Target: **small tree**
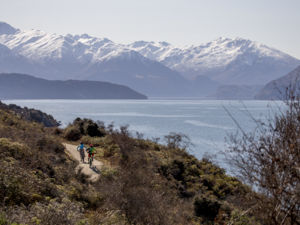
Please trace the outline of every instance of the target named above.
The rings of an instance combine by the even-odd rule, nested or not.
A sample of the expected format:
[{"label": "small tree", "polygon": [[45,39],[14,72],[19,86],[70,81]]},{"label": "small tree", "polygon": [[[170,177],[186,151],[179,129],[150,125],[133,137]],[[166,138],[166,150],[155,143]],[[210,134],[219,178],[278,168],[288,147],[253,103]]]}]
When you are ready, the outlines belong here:
[{"label": "small tree", "polygon": [[284,109],[281,108],[278,113],[275,114],[274,118],[270,118],[267,123],[255,120],[258,128],[252,133],[246,133],[240,128],[241,134],[231,135],[229,140],[230,148],[225,152],[231,165],[235,166],[237,174],[240,178],[252,186],[258,193],[255,197],[256,199],[254,207],[259,212],[265,224],[300,224],[300,98],[293,95],[290,90]]},{"label": "small tree", "polygon": [[177,133],[171,132],[170,134],[165,136],[164,138],[169,149],[170,148],[180,148],[185,150],[189,148],[191,144],[190,138],[186,135],[181,133]]}]

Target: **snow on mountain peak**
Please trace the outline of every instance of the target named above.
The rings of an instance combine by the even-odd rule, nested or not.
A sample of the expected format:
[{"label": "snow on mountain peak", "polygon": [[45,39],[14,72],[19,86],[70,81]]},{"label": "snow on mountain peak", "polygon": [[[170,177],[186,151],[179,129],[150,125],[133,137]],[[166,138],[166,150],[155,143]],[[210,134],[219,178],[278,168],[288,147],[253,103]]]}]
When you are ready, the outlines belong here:
[{"label": "snow on mountain peak", "polygon": [[60,65],[86,65],[90,66],[105,61],[118,58],[121,60],[132,60],[141,62],[149,60],[156,61],[180,73],[187,78],[192,79],[198,76],[207,76],[219,81],[227,80],[225,73],[231,74],[232,73],[241,74],[245,69],[251,71],[253,67],[263,72],[267,64],[268,71],[276,65],[283,68],[291,68],[300,61],[282,52],[259,43],[247,39],[239,38],[230,39],[232,38],[221,37],[210,42],[195,46],[193,45],[182,48],[177,47],[167,42],[137,41],[130,44],[118,44],[106,38],[99,38],[91,36],[87,34],[75,35],[70,34],[64,35],[54,34],[50,34],[43,31],[33,30],[21,31],[12,27],[6,23],[0,22],[0,44],[4,45],[14,54],[22,56],[29,60],[38,64],[57,63]]},{"label": "snow on mountain peak", "polygon": [[89,34],[76,35],[66,34],[68,35],[51,34],[38,30],[31,29],[33,30],[20,31],[12,35],[0,35],[0,42],[8,47],[15,52],[28,58],[35,61],[55,61],[63,59],[71,62],[72,61],[82,63],[87,63],[91,61],[101,61],[104,56],[118,48],[118,45],[106,38],[97,38],[87,35]]},{"label": "snow on mountain peak", "polygon": [[237,61],[241,64],[250,65],[264,58],[272,58],[275,60],[289,61],[293,58],[284,53],[261,44],[250,40],[237,37],[233,39],[221,37],[210,42],[196,46],[192,45],[184,48],[179,48],[163,42],[147,42],[141,41],[128,45],[128,47],[140,53],[147,58],[161,62],[167,66],[184,74],[188,74],[191,78],[204,71],[213,70],[220,70],[224,69],[233,62]]},{"label": "snow on mountain peak", "polygon": [[137,52],[129,49],[123,48],[122,47],[116,50],[112,51],[103,57],[103,61],[107,61],[112,59],[125,60],[129,60],[133,61],[140,60],[138,61],[146,59]]}]

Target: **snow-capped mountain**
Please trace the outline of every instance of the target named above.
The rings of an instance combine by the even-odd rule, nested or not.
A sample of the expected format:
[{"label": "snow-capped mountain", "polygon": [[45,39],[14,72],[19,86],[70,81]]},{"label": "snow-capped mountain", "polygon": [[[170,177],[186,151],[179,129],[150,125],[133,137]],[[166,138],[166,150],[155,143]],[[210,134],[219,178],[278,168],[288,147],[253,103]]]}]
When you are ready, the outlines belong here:
[{"label": "snow-capped mountain", "polygon": [[107,38],[98,38],[87,35],[66,35],[52,34],[38,30],[21,31],[5,23],[0,23],[0,72],[17,72],[25,73],[48,79],[73,79],[107,81],[126,85],[149,96],[206,96],[215,91],[219,84],[264,84],[286,73],[300,64],[299,60],[279,51],[249,40],[221,38],[203,45],[178,48],[166,42],[151,42],[139,41],[128,45],[115,43]]},{"label": "snow-capped mountain", "polygon": [[179,72],[188,79],[193,79],[198,76],[205,76],[222,83],[227,84],[258,84],[265,83],[285,73],[300,64],[299,60],[288,55],[280,51],[259,43],[240,38],[233,39],[225,38],[220,38],[209,43],[198,46],[190,46],[182,49],[175,47],[168,43],[164,42],[150,42],[138,41],[127,46],[132,49],[153,60],[159,61],[170,68]]},{"label": "snow-capped mountain", "polygon": [[[23,31],[15,29],[15,32],[10,32],[9,25],[4,23],[0,23],[1,30],[3,31],[0,35],[0,55],[12,55],[13,59],[19,57],[25,59],[25,63],[19,63],[15,60],[11,60],[14,67],[7,67],[6,64],[0,64],[0,72],[20,72],[29,74],[48,79],[59,79],[61,80],[70,79],[106,81],[127,85],[132,88],[149,96],[198,96],[197,91],[191,90],[189,86],[189,82],[182,77],[178,72],[172,70],[160,63],[147,58],[143,56],[139,53],[126,47],[125,45],[117,44],[105,38],[98,38],[92,37],[86,34],[80,35],[66,35],[50,34],[42,31],[36,30]],[[11,59],[4,57],[6,61]]]},{"label": "snow-capped mountain", "polygon": [[[105,38],[95,38],[86,34],[80,35],[66,35],[50,34],[39,30],[19,31],[16,32],[11,34],[11,33],[6,34],[2,32],[0,36],[0,43],[8,47],[14,52],[23,56],[35,62],[41,63],[54,62],[61,61],[61,60],[80,63],[93,63],[101,61],[108,57],[112,54],[116,54],[116,49],[120,53],[124,48],[120,45],[118,45]],[[1,30],[1,23],[0,28]]]}]

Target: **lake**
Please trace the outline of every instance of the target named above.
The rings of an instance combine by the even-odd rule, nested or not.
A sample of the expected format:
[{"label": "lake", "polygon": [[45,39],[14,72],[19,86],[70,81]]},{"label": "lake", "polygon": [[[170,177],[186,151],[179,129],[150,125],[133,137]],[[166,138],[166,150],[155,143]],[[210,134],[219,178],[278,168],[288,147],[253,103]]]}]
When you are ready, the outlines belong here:
[{"label": "lake", "polygon": [[[246,131],[250,131],[254,129],[256,125],[251,118],[250,114],[255,118],[263,119],[281,104],[280,102],[256,101],[229,101],[207,100],[5,100],[4,103],[11,103],[41,110],[52,115],[58,120],[62,122],[62,126],[65,126],[77,117],[88,118],[103,121],[106,125],[113,122],[117,128],[122,125],[129,125],[129,129],[134,132],[137,131],[144,134],[146,138],[150,138],[157,137],[162,138],[171,132],[182,133],[188,135],[194,145],[190,150],[197,158],[201,158],[205,154],[215,155],[225,148],[225,137],[231,133],[235,133],[238,129],[232,118],[236,119],[242,128]],[[230,116],[227,111],[232,115]]]}]

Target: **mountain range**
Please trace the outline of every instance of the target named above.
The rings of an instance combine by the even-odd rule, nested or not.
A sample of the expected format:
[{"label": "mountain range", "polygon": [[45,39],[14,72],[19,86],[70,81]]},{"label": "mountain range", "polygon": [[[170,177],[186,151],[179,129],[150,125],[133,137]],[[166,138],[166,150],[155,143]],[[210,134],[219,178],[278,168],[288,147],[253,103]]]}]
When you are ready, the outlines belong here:
[{"label": "mountain range", "polygon": [[300,66],[295,69],[289,73],[284,76],[281,77],[268,83],[259,91],[255,97],[256,99],[265,100],[284,100],[289,99],[289,94],[293,94],[295,96],[300,96]]},{"label": "mountain range", "polygon": [[233,39],[225,38],[220,38],[206,44],[181,48],[172,45],[166,42],[153,42],[139,41],[129,44],[118,44],[106,38],[93,37],[87,34],[77,35],[66,35],[52,34],[38,30],[31,30],[23,31],[15,28],[3,22],[0,25],[0,72],[11,72],[24,73],[47,79],[58,80],[72,79],[83,80],[106,81],[126,85],[151,97],[194,97],[213,96],[221,85],[237,85],[241,87],[263,85],[272,80],[276,79],[292,70],[300,64],[299,60],[280,51],[252,41],[240,38]]}]

